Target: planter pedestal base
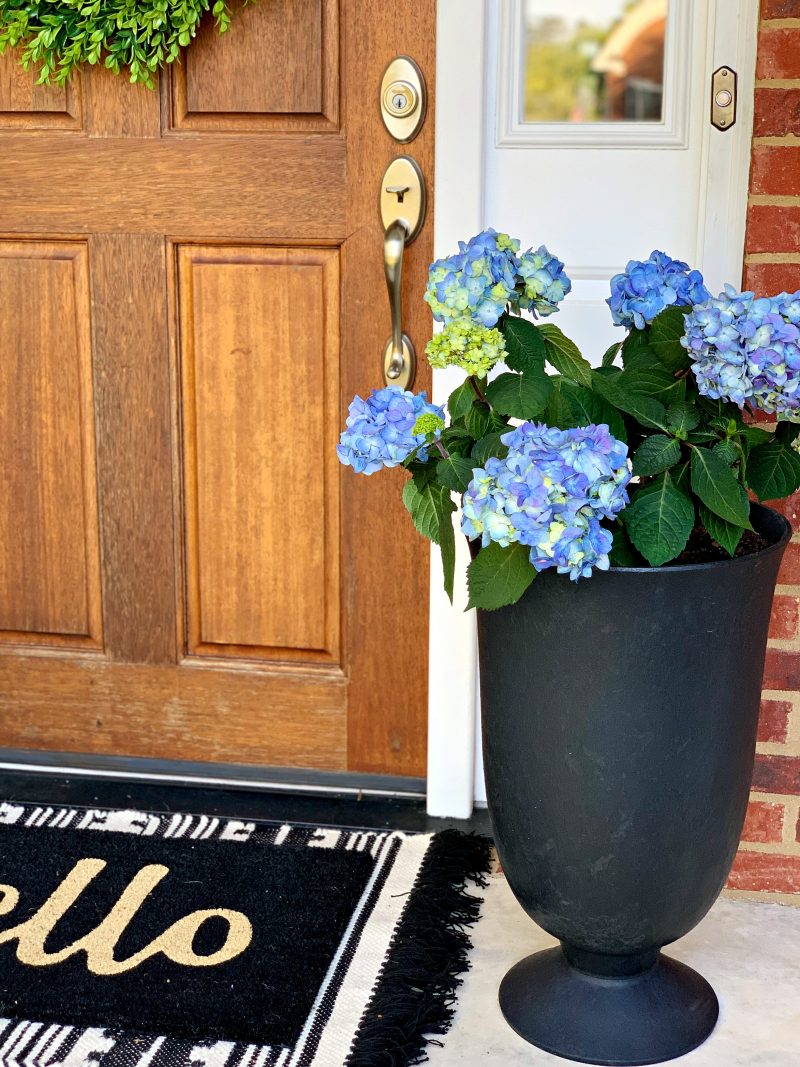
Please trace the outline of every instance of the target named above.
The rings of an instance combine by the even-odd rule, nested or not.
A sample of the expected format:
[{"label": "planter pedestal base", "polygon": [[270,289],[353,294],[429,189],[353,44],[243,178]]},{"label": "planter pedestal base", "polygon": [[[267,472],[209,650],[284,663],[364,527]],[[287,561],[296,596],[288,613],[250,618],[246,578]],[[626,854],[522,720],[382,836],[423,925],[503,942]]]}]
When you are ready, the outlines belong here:
[{"label": "planter pedestal base", "polygon": [[507,973],[500,987],[499,1002],[505,1019],[523,1039],[549,1052],[571,1060],[608,1067],[637,1067],[666,1061],[690,1052],[707,1038],[715,1026],[719,1012],[717,997],[708,982],[691,968],[655,952],[648,957],[596,957],[565,946],[536,953],[519,962]]}]

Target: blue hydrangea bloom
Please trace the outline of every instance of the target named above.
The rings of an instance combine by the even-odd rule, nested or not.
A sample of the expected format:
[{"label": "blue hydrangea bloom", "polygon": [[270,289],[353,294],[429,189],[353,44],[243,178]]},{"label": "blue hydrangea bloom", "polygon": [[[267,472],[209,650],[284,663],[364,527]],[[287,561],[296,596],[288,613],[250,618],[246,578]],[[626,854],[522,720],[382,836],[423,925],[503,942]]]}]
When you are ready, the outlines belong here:
[{"label": "blue hydrangea bloom", "polygon": [[[357,473],[371,474],[383,468],[391,468],[402,464],[414,449],[426,442],[425,433],[414,433],[415,424],[423,416],[432,415],[441,422],[441,428],[435,431],[437,439],[445,421],[444,408],[428,403],[425,391],[416,395],[397,386],[389,386],[372,392],[366,401],[357,395],[350,405],[345,429],[341,435],[336,454],[342,464],[351,466]],[[427,460],[427,448],[421,448],[417,455],[422,463]]]},{"label": "blue hydrangea bloom", "polygon": [[514,293],[517,282],[517,254],[520,242],[488,228],[467,242],[459,242],[459,253],[437,261],[431,266],[425,297],[437,321],[446,321],[466,315],[486,327],[494,327]]},{"label": "blue hydrangea bloom", "polygon": [[701,394],[735,403],[741,408],[747,400],[755,407],[793,422],[800,422],[800,291],[794,294],[783,293],[773,297],[758,298],[751,292],[740,293],[730,286],[726,286],[725,292],[695,308],[685,318],[686,332],[682,342],[692,356],[692,367]]},{"label": "blue hydrangea bloom", "polygon": [[535,251],[531,249],[519,257],[518,271],[522,284],[518,288],[518,306],[522,309],[531,309],[542,315],[549,315],[558,310],[558,305],[571,290],[571,282],[564,270],[564,263],[550,253],[545,246],[541,246]]},{"label": "blue hydrangea bloom", "polygon": [[674,305],[690,307],[708,300],[711,296],[704,284],[702,274],[696,270],[691,270],[685,262],[671,259],[666,253],[654,249],[647,261],[629,261],[624,272],[613,277],[611,281],[611,296],[606,301],[610,307],[614,323],[630,329],[644,329],[665,307]]},{"label": "blue hydrangea bloom", "polygon": [[462,530],[470,540],[480,538],[483,547],[494,541],[504,547],[516,542],[530,547],[530,561],[538,572],[555,566],[559,573],[568,573],[573,580],[590,576],[594,568],[608,569],[612,534],[600,524],[602,519],[614,519],[628,502],[626,487],[630,479],[627,446],[613,437],[605,424],[562,430],[528,421],[501,438],[510,450],[504,459],[490,458],[484,468],[475,469],[463,502]]},{"label": "blue hydrangea bloom", "polygon": [[461,319],[470,320],[484,327],[493,328],[508,306],[518,309],[529,309],[544,314],[552,313],[571,288],[571,283],[563,269],[564,265],[543,246],[519,256],[520,241],[488,228],[467,242],[459,242],[459,253],[434,262],[430,268],[425,298],[436,320],[446,322]]}]

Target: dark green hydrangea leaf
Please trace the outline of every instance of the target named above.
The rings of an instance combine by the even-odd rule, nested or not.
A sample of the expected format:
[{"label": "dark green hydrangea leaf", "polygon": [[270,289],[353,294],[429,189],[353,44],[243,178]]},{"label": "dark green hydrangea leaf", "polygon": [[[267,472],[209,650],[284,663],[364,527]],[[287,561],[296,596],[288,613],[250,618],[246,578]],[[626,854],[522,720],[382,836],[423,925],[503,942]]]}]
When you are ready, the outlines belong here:
[{"label": "dark green hydrangea leaf", "polygon": [[456,420],[465,416],[472,406],[476,399],[476,393],[470,383],[468,378],[450,394],[447,403],[447,408],[452,420]]},{"label": "dark green hydrangea leaf", "polygon": [[609,556],[610,565],[616,567],[642,567],[647,565],[647,561],[634,548],[623,524],[619,521],[612,530],[613,544]]},{"label": "dark green hydrangea leaf", "polygon": [[474,467],[484,467],[489,458],[504,458],[508,453],[508,446],[502,443],[502,433],[491,433],[477,441],[472,448],[471,455]]},{"label": "dark green hydrangea leaf", "polygon": [[681,456],[681,447],[678,441],[674,438],[656,434],[645,439],[632,456],[632,468],[635,475],[646,477],[656,475],[678,463]]},{"label": "dark green hydrangea leaf", "polygon": [[713,513],[735,525],[746,526],[749,521],[749,502],[746,491],[728,465],[710,449],[699,447],[692,449],[691,466],[691,480],[692,490]]},{"label": "dark green hydrangea leaf", "polygon": [[505,432],[508,428],[508,424],[502,416],[482,403],[476,403],[467,413],[464,419],[465,427],[475,441],[493,432]]},{"label": "dark green hydrangea leaf", "polygon": [[529,559],[530,548],[516,543],[504,548],[494,542],[481,550],[467,569],[469,597],[468,607],[494,610],[517,602],[531,584],[537,574]]},{"label": "dark green hydrangea leaf", "polygon": [[681,340],[685,332],[684,316],[690,309],[683,307],[670,306],[664,309],[652,322],[650,328],[650,347],[665,367],[672,372],[686,368],[692,364],[687,349],[682,346]]},{"label": "dark green hydrangea leaf", "polygon": [[404,487],[402,498],[416,528],[422,535],[435,543],[440,544],[441,530],[443,518],[448,517],[456,508],[449,490],[434,481],[430,481],[423,485],[419,484],[416,478],[411,478]]},{"label": "dark green hydrangea leaf", "polygon": [[691,404],[679,401],[670,403],[667,408],[667,427],[672,434],[684,436],[697,427],[700,421],[700,415],[696,408]]},{"label": "dark green hydrangea leaf", "polygon": [[692,501],[675,483],[667,470],[652,483],[638,490],[630,505],[622,512],[622,518],[626,526],[631,542],[652,566],[659,566],[676,558],[685,547],[694,525],[695,513]]},{"label": "dark green hydrangea leaf", "polygon": [[756,446],[750,451],[747,464],[747,482],[760,500],[771,500],[783,498],[795,492],[800,486],[800,455],[791,447],[779,441],[773,441]]},{"label": "dark green hydrangea leaf", "polygon": [[507,315],[499,327],[506,343],[506,353],[504,361],[510,370],[533,373],[543,372],[545,359],[545,344],[538,327],[528,320],[517,316]]},{"label": "dark green hydrangea leaf", "polygon": [[548,362],[562,375],[580,385],[591,386],[592,378],[591,366],[581,354],[576,344],[562,333],[559,327],[549,322],[540,326],[539,330],[544,338]]},{"label": "dark green hydrangea leaf", "polygon": [[551,380],[544,373],[534,374],[520,374],[510,373],[501,375],[489,384],[486,391],[487,400],[499,414],[521,419],[533,419],[544,411],[553,388]]},{"label": "dark green hydrangea leaf", "polygon": [[620,376],[612,377],[595,372],[593,376],[593,389],[615,407],[636,419],[644,427],[666,430],[666,408],[661,402],[649,396],[626,389],[618,384]]},{"label": "dark green hydrangea leaf", "polygon": [[[716,515],[701,503],[699,507],[699,520],[712,538],[716,541],[733,557],[745,528],[728,522]],[[747,528],[751,528],[748,522]]]},{"label": "dark green hydrangea leaf", "polygon": [[609,367],[613,365],[617,355],[622,347],[622,342],[617,342],[609,347],[604,354],[601,361],[601,367]]},{"label": "dark green hydrangea leaf", "polygon": [[436,465],[436,476],[439,482],[448,489],[458,492],[464,492],[472,479],[473,460],[456,455],[441,459]]},{"label": "dark green hydrangea leaf", "polygon": [[627,369],[633,369],[638,367],[659,365],[659,361],[650,348],[648,331],[642,331],[633,329],[621,344],[621,355],[623,366]]}]

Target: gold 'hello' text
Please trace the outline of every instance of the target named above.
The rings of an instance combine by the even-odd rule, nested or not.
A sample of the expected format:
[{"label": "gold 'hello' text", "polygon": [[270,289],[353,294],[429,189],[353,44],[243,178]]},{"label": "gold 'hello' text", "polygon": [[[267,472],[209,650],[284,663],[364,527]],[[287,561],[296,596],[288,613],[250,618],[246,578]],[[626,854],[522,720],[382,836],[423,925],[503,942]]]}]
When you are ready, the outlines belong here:
[{"label": "gold 'hello' text", "polygon": [[[107,866],[106,860],[84,859],[77,862],[71,871],[39,909],[26,921],[0,932],[0,945],[17,940],[17,958],[21,963],[37,967],[55,965],[80,952],[85,952],[88,970],[95,975],[112,976],[129,972],[160,952],[174,963],[192,967],[213,967],[238,957],[251,943],[253,934],[252,923],[242,912],[223,908],[194,911],[175,922],[138,952],[123,960],[115,959],[115,949],[123,933],[152,891],[169,873],[169,867],[158,864],[144,866],[130,882],[103,920],[88,933],[55,952],[45,951],[45,942],[56,926],[90,884]],[[203,923],[215,916],[228,923],[225,943],[210,955],[197,955],[193,948],[194,940]],[[20,893],[14,886],[0,884],[0,916],[12,913],[19,901]]]}]

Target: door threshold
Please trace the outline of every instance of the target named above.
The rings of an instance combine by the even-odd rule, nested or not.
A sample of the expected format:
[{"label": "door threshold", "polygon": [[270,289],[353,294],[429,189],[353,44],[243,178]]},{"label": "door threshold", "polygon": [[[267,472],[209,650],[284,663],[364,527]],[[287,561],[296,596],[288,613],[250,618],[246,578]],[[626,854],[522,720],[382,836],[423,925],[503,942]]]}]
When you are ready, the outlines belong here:
[{"label": "door threshold", "polygon": [[322,794],[359,797],[426,799],[426,779],[366,773],[329,771],[306,768],[282,768],[127,757],[0,748],[0,771],[24,772],[34,774],[121,780],[135,782],[299,794]]}]

